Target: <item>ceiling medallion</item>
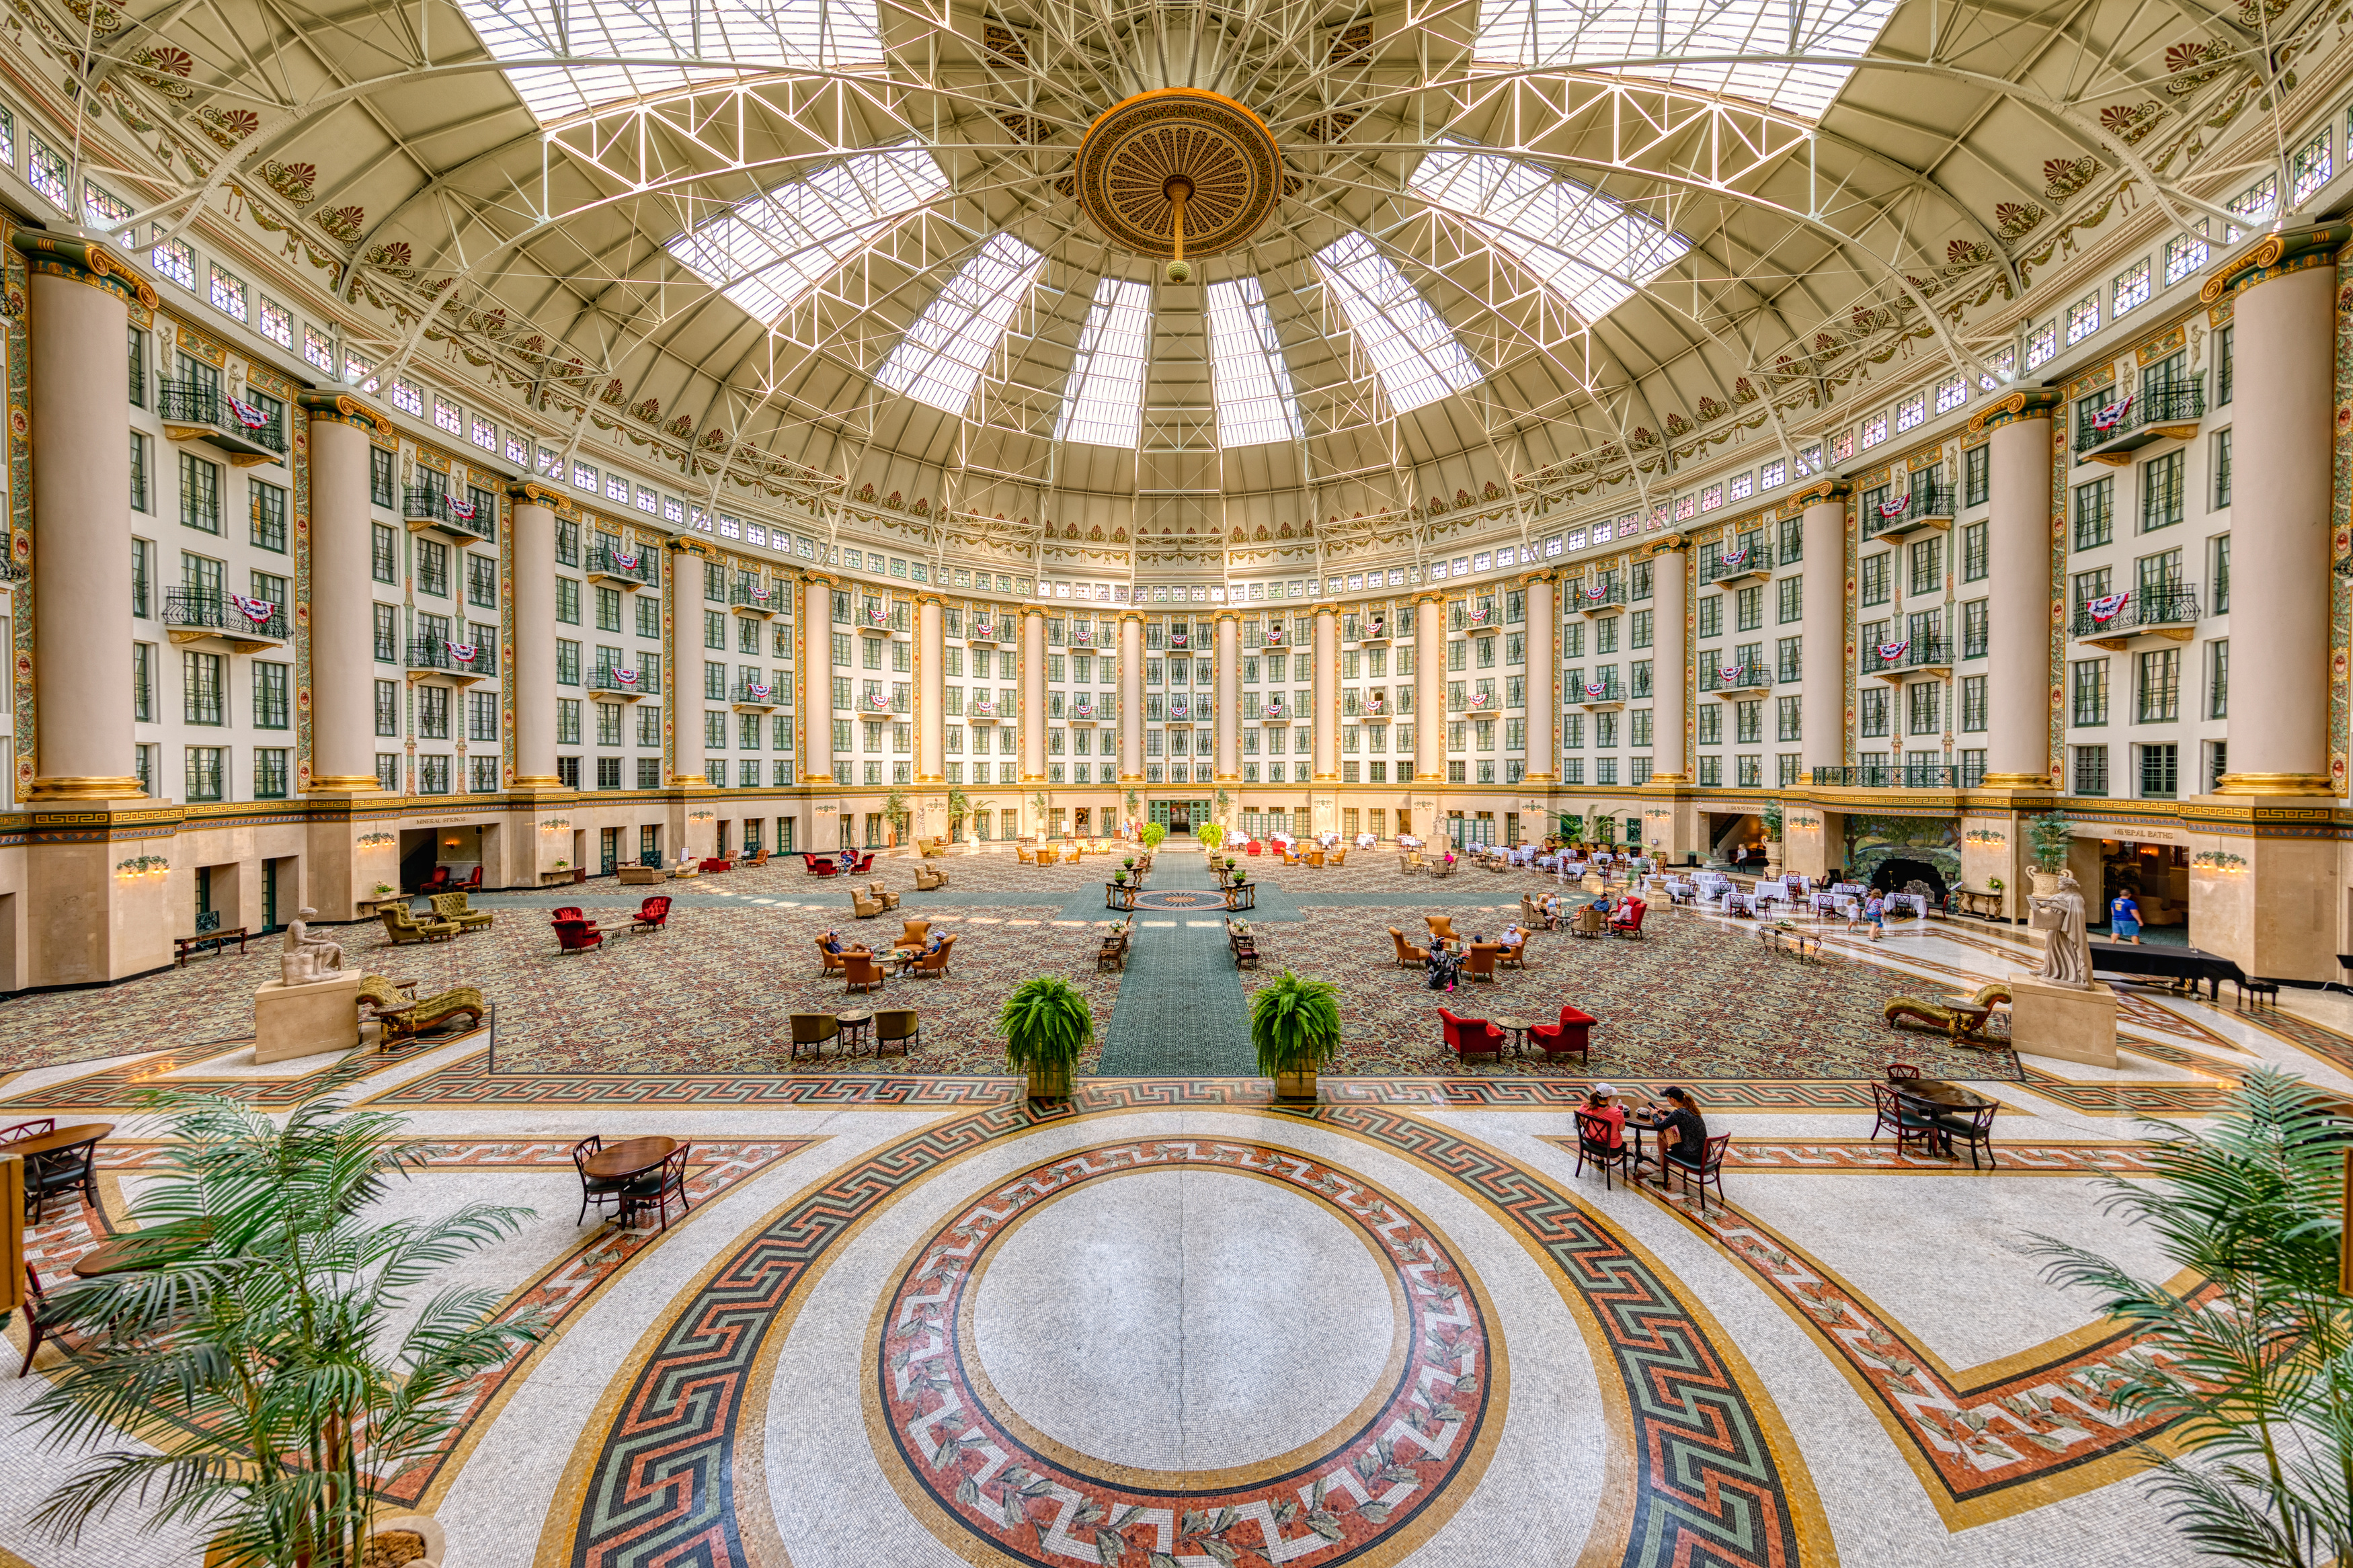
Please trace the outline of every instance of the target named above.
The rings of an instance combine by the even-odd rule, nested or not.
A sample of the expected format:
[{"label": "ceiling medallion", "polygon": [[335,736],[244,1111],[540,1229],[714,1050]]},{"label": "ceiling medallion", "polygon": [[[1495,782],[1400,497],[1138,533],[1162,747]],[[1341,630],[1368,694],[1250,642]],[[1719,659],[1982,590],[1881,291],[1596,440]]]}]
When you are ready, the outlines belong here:
[{"label": "ceiling medallion", "polygon": [[1191,275],[1184,258],[1215,254],[1245,243],[1268,217],[1283,187],[1279,149],[1261,120],[1240,103],[1205,89],[1166,87],[1131,97],[1105,110],[1086,131],[1076,163],[1076,195],[1082,209],[1111,242],[1142,255],[1170,258],[1169,281],[1185,282]]}]

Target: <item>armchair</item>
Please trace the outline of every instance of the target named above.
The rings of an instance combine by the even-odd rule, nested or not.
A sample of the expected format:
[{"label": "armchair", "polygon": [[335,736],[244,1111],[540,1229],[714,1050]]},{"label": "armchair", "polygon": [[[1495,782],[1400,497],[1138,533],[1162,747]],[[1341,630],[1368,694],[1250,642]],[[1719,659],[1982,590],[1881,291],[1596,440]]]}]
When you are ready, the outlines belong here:
[{"label": "armchair", "polygon": [[380,906],[377,912],[394,946],[454,938],[460,929],[455,921],[444,920],[436,915],[420,921],[405,904],[395,903]]},{"label": "armchair", "polygon": [[875,1018],[875,1054],[879,1057],[886,1044],[898,1043],[902,1056],[920,1043],[920,1024],[918,1013],[913,1009],[879,1010]]},{"label": "armchair", "polygon": [[1441,1020],[1445,1045],[1458,1056],[1476,1054],[1500,1054],[1504,1041],[1504,1032],[1483,1020],[1459,1017],[1441,1006],[1438,1010]]},{"label": "armchair", "polygon": [[1619,936],[1635,939],[1642,937],[1641,927],[1647,906],[1644,900],[1629,896],[1623,902],[1620,912],[1610,922],[1610,931]]},{"label": "armchair", "polygon": [[1469,945],[1463,973],[1471,980],[1483,979],[1491,983],[1496,980],[1496,964],[1503,951],[1502,944],[1491,942],[1473,942]]},{"label": "armchair", "polygon": [[1590,1026],[1598,1021],[1594,1016],[1568,1005],[1563,1004],[1557,1025],[1538,1025],[1528,1031],[1528,1040],[1544,1051],[1547,1057],[1575,1055],[1583,1059],[1588,1059]]},{"label": "armchair", "polygon": [[919,863],[915,869],[915,883],[917,890],[934,890],[945,886],[948,880],[947,875],[932,868],[927,864]]},{"label": "armchair", "polygon": [[461,890],[434,896],[430,901],[436,917],[457,923],[461,931],[489,927],[493,923],[494,915],[488,911],[477,911],[470,910],[467,892]]},{"label": "armchair", "polygon": [[846,983],[845,988],[864,991],[881,988],[886,978],[871,954],[861,950],[842,955],[841,963]]},{"label": "armchair", "polygon": [[1600,910],[1589,903],[1579,906],[1576,910],[1571,929],[1572,936],[1583,938],[1599,938],[1605,935],[1608,925],[1608,916]]},{"label": "armchair", "polygon": [[1452,931],[1451,916],[1439,916],[1424,915],[1425,922],[1432,938],[1440,941],[1457,940],[1457,934]]},{"label": "armchair", "polygon": [[[797,1013],[790,1016],[791,1042],[787,1060],[797,1058],[801,1047],[809,1046],[813,1057],[821,1059],[823,1043],[839,1037],[839,1025],[836,1015]],[[838,963],[828,954],[828,967],[838,967]]]},{"label": "armchair", "polygon": [[899,895],[882,888],[879,881],[868,881],[867,891],[870,897],[879,901],[885,911],[895,910],[899,904]]},{"label": "armchair", "polygon": [[902,950],[912,948],[919,950],[923,946],[932,922],[927,920],[902,920],[902,933],[892,944],[894,949]]},{"label": "armchair", "polygon": [[632,921],[632,931],[652,932],[665,930],[672,901],[670,896],[662,895],[645,898]]},{"label": "armchair", "polygon": [[1391,927],[1388,931],[1393,939],[1396,966],[1401,968],[1418,967],[1428,962],[1428,949],[1409,944],[1398,928]]},{"label": "armchair", "polygon": [[554,928],[558,937],[560,952],[579,952],[601,947],[604,938],[594,921],[577,919],[554,921]]},{"label": "armchair", "polygon": [[849,948],[839,953],[828,950],[824,947],[822,936],[812,939],[820,954],[822,964],[820,978],[844,970],[844,959],[851,952],[864,953],[869,951],[863,947]]},{"label": "armchair", "polygon": [[953,933],[943,936],[939,949],[912,956],[902,973],[912,975],[944,977],[957,936]]},{"label": "armchair", "polygon": [[871,899],[860,890],[852,889],[854,918],[865,919],[877,917],[884,911],[885,906],[879,899]]}]

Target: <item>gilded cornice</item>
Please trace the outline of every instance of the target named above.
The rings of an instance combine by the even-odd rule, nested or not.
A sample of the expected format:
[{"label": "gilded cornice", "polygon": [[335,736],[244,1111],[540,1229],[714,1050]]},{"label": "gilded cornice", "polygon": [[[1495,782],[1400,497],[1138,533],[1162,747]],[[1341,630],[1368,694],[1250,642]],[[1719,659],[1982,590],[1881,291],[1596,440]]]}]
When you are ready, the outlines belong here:
[{"label": "gilded cornice", "polygon": [[1693,542],[1688,536],[1677,533],[1652,542],[1649,548],[1650,554],[1654,557],[1665,553],[1684,552],[1690,549]]},{"label": "gilded cornice", "polygon": [[152,315],[162,304],[152,285],[131,270],[125,262],[101,243],[19,227],[13,230],[12,242],[26,255],[28,270],[98,287]]},{"label": "gilded cornice", "polygon": [[2016,388],[2007,397],[1972,416],[1967,427],[1969,434],[1976,435],[2012,423],[2049,418],[2061,401],[2059,392],[2049,387]]},{"label": "gilded cornice", "polygon": [[2334,265],[2337,251],[2353,240],[2353,225],[2332,224],[2268,235],[2219,267],[2201,287],[2199,299],[2211,306],[2227,292],[2235,296],[2266,280],[2301,271]]},{"label": "gilded cornice", "polygon": [[541,506],[562,517],[571,518],[578,516],[576,508],[569,497],[563,492],[543,485],[534,480],[522,480],[508,486],[509,498],[515,502]]},{"label": "gilded cornice", "polygon": [[1560,569],[1554,567],[1543,567],[1532,572],[1523,574],[1517,581],[1524,588],[1540,583],[1556,583],[1561,575]]},{"label": "gilded cornice", "polygon": [[1819,501],[1842,500],[1852,493],[1853,487],[1847,479],[1838,477],[1826,477],[1793,495],[1786,504],[1795,504],[1801,507]]},{"label": "gilded cornice", "polygon": [[1337,601],[1327,601],[1311,605],[1310,613],[1317,616],[1329,616],[1336,617],[1341,612],[1341,606]]},{"label": "gilded cornice", "polygon": [[303,389],[295,394],[294,402],[316,422],[339,423],[362,430],[373,437],[391,438],[396,433],[389,420],[378,410],[346,393],[323,390]]}]

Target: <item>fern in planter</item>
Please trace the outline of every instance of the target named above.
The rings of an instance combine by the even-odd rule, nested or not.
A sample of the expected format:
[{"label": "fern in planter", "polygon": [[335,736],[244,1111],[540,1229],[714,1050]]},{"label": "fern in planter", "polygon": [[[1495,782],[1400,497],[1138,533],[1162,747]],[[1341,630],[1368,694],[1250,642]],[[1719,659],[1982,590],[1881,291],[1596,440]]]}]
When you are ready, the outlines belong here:
[{"label": "fern in planter", "polygon": [[1140,833],[1140,839],[1147,852],[1155,848],[1166,837],[1167,830],[1166,824],[1156,823],[1145,823]]},{"label": "fern in planter", "polygon": [[1212,854],[1222,846],[1225,830],[1221,825],[1213,822],[1203,825],[1195,830],[1197,839]]},{"label": "fern in planter", "polygon": [[2067,818],[2063,813],[2054,810],[2035,818],[2029,825],[2028,834],[2036,867],[2046,872],[2056,872],[2064,867],[2072,839]]},{"label": "fern in planter", "polygon": [[1042,974],[1024,982],[1008,995],[1000,1012],[999,1026],[1006,1037],[1008,1066],[1039,1079],[1066,1079],[1092,1039],[1092,1016],[1084,994],[1066,979]]},{"label": "fern in planter", "polygon": [[1250,1001],[1251,1034],[1260,1077],[1271,1078],[1316,1070],[1328,1064],[1339,1050],[1342,1034],[1335,984],[1327,981],[1305,979],[1287,970],[1258,991]]},{"label": "fern in planter", "polygon": [[171,1090],[142,1098],[171,1121],[163,1167],[133,1207],[147,1268],[67,1285],[49,1297],[48,1315],[79,1343],[26,1415],[58,1450],[98,1449],[41,1504],[34,1521],[68,1542],[121,1503],[152,1503],[149,1525],[200,1529],[221,1561],[245,1568],[325,1568],[360,1563],[377,1514],[402,1510],[381,1493],[399,1474],[446,1443],[465,1414],[471,1382],[544,1334],[533,1313],[497,1317],[500,1289],[451,1286],[437,1289],[406,1324],[417,1289],[513,1236],[533,1211],[475,1203],[427,1220],[365,1214],[425,1153],[394,1115],[349,1111],[333,1098],[354,1075],[343,1072],[280,1121],[234,1100]]}]

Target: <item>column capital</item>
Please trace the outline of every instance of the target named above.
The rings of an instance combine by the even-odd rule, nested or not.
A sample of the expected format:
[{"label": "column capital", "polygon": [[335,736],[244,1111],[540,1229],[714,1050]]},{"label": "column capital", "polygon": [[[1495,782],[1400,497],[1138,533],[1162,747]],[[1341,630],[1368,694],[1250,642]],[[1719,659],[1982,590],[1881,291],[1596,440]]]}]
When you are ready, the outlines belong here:
[{"label": "column capital", "polygon": [[541,506],[559,515],[573,515],[575,509],[570,498],[562,492],[533,480],[520,480],[507,486],[509,499],[517,503]]},{"label": "column capital", "polygon": [[1341,612],[1341,607],[1336,601],[1328,601],[1312,605],[1310,613],[1319,616],[1337,616]]},{"label": "column capital", "polygon": [[838,579],[822,571],[801,570],[797,574],[800,581],[806,585],[816,585],[829,589],[839,585]]},{"label": "column capital", "polygon": [[1424,588],[1416,591],[1409,596],[1411,603],[1417,606],[1426,603],[1441,605],[1446,602],[1447,595],[1444,590]]},{"label": "column capital", "polygon": [[1522,586],[1530,586],[1539,583],[1556,583],[1561,575],[1560,569],[1553,567],[1545,567],[1537,570],[1521,574],[1518,581]]},{"label": "column capital", "polygon": [[1692,541],[1688,536],[1678,533],[1652,542],[1648,549],[1653,557],[1665,553],[1687,551],[1692,547]]},{"label": "column capital", "polygon": [[1242,616],[1242,612],[1230,606],[1214,611],[1212,618],[1214,623],[1220,624],[1230,622],[1238,625]]},{"label": "column capital", "polygon": [[2050,418],[2063,399],[2057,389],[2046,387],[2016,388],[2005,398],[1971,416],[1967,427],[1969,434],[1976,435],[2013,423]]},{"label": "column capital", "polygon": [[1852,492],[1852,486],[1847,479],[1838,477],[1829,477],[1819,480],[1812,486],[1789,499],[1794,502],[1806,507],[1821,502],[1843,500]]},{"label": "column capital", "polygon": [[1131,607],[1120,611],[1118,620],[1123,626],[1130,624],[1142,625],[1147,617],[1143,611]]},{"label": "column capital", "polygon": [[101,243],[20,227],[13,231],[12,241],[26,256],[29,271],[93,286],[152,314],[160,308],[160,300],[151,284],[132,271],[121,258]]},{"label": "column capital", "polygon": [[1033,603],[1022,605],[1020,612],[1024,617],[1044,618],[1047,613],[1047,606]]},{"label": "column capital", "polygon": [[388,419],[378,410],[348,394],[320,389],[306,389],[296,392],[295,403],[310,416],[312,422],[343,424],[377,437],[393,437],[396,433]]},{"label": "column capital", "polygon": [[2337,252],[2353,239],[2353,225],[2333,224],[2269,234],[2218,268],[2200,288],[2200,301],[2211,306],[2227,292],[2235,296],[2273,279],[2336,263]]},{"label": "column capital", "polygon": [[919,605],[929,605],[944,606],[947,596],[934,590],[928,589],[910,595],[913,602]]}]

